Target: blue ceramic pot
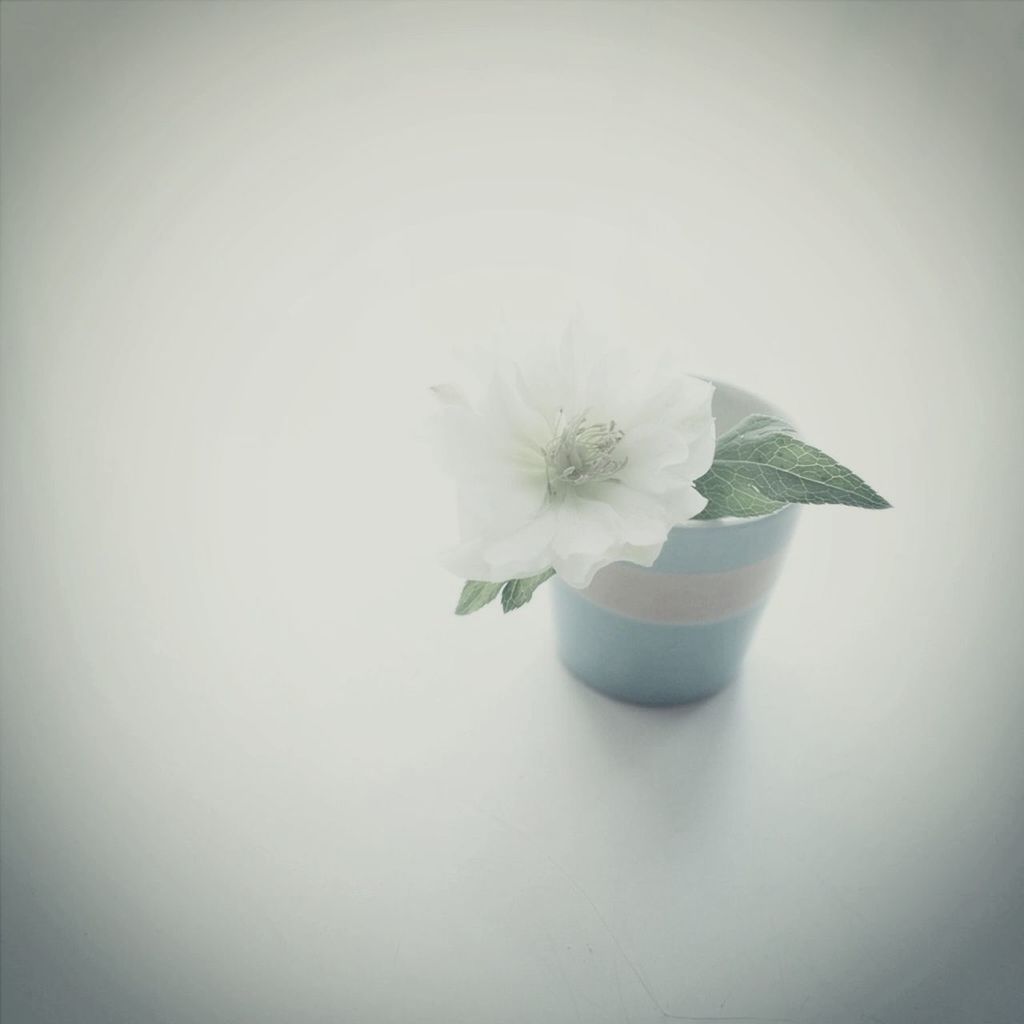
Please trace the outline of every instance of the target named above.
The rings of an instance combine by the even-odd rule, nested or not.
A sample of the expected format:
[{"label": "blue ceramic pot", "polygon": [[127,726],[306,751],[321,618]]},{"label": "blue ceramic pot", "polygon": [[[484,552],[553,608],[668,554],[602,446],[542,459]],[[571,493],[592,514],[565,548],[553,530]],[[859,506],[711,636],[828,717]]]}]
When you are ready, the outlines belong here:
[{"label": "blue ceramic pot", "polygon": [[[673,528],[656,562],[650,569],[619,561],[599,571],[588,588],[576,591],[557,577],[551,581],[559,655],[567,667],[588,686],[618,700],[645,705],[675,705],[702,699],[720,691],[738,675],[746,650],[780,568],[797,516],[797,506],[788,505],[767,516],[692,522]],[[788,419],[774,407],[744,390],[716,382],[713,410],[719,434],[750,413],[767,413]]]}]

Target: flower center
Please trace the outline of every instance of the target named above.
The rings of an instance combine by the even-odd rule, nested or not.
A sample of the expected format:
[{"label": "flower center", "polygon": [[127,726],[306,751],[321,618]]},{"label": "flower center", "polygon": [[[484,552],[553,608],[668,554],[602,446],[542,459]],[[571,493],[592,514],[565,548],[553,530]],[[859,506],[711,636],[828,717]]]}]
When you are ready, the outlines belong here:
[{"label": "flower center", "polygon": [[549,494],[554,494],[560,484],[579,485],[585,483],[612,479],[626,464],[627,458],[616,458],[614,452],[624,436],[623,431],[617,429],[614,421],[590,424],[586,422],[586,412],[565,421],[560,411],[554,438],[543,448],[545,459]]}]

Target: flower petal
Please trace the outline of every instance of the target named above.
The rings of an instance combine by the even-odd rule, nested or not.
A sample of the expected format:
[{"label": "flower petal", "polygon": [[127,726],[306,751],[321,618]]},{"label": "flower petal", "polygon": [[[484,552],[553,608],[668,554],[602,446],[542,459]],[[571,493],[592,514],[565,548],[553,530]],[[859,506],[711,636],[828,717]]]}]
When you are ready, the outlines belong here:
[{"label": "flower petal", "polygon": [[[447,565],[464,577],[492,582],[540,573],[551,566],[572,586],[585,587],[599,569],[620,559],[648,566],[656,559],[671,529],[699,512],[707,504],[692,484],[708,470],[714,456],[715,428],[711,412],[712,384],[681,372],[675,352],[636,363],[636,351],[612,351],[575,323],[565,334],[560,346],[548,346],[530,363],[518,366],[498,358],[491,362],[486,387],[477,403],[449,389],[438,389],[445,402],[440,431],[446,462],[458,481],[461,544],[447,555]],[[550,478],[544,450],[565,424],[578,416],[598,427],[613,421],[622,434],[614,440],[614,462],[625,461],[611,479]]]},{"label": "flower petal", "polygon": [[462,544],[446,553],[443,560],[448,568],[464,578],[492,582],[498,582],[514,578],[523,578],[543,571],[551,566],[551,539],[557,526],[557,517],[550,508],[545,510],[501,539],[478,539]]}]

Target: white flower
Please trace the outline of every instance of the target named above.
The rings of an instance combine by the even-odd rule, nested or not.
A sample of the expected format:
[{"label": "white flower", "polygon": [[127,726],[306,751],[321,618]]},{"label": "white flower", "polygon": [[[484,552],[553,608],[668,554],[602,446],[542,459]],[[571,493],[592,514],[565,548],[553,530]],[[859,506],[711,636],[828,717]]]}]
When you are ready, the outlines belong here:
[{"label": "white flower", "polygon": [[668,356],[653,360],[642,352],[613,351],[571,326],[559,349],[522,366],[499,361],[475,402],[448,384],[434,389],[444,405],[440,420],[442,452],[447,469],[456,477],[462,543],[446,555],[446,566],[463,578],[494,582],[531,576],[551,567],[572,587],[585,588],[599,569],[620,559],[648,566],[655,561],[671,529],[701,512],[707,501],[692,485],[712,464],[715,441],[711,384],[683,373]]}]

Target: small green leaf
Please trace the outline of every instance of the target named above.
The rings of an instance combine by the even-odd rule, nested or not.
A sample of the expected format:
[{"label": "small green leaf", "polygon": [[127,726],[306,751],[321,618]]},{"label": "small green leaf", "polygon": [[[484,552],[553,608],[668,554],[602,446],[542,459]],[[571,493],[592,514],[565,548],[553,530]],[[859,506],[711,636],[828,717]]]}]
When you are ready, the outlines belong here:
[{"label": "small green leaf", "polygon": [[530,601],[536,588],[553,576],[556,572],[552,567],[541,573],[527,578],[510,580],[505,583],[502,593],[502,605],[505,613],[515,609]]},{"label": "small green leaf", "polygon": [[719,438],[712,468],[694,485],[708,500],[708,505],[695,519],[712,519],[727,516],[749,516],[765,514],[791,502],[814,504],[838,504],[869,508],[888,508],[890,504],[858,476],[821,451],[797,439],[791,426],[773,417],[751,415]]},{"label": "small green leaf", "polygon": [[495,583],[471,580],[464,584],[456,609],[456,615],[466,615],[478,610],[494,600],[498,595],[505,583],[501,582]]}]

